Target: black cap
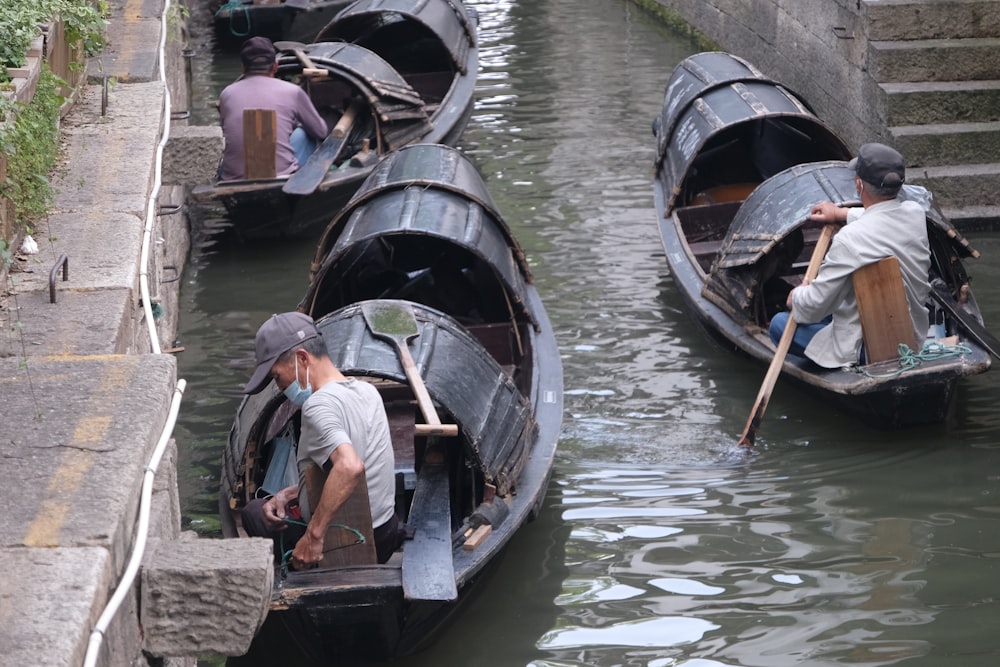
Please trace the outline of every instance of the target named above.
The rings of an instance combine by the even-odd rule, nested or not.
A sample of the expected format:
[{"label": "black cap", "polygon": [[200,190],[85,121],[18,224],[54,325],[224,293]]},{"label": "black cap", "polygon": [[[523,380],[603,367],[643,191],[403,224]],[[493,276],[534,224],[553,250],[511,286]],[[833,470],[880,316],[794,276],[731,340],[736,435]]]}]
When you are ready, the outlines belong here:
[{"label": "black cap", "polygon": [[245,41],[240,53],[241,60],[245,68],[251,69],[252,68],[259,69],[270,68],[274,63],[276,59],[276,50],[271,40],[266,37],[260,36],[255,36]]},{"label": "black cap", "polygon": [[905,167],[902,155],[891,147],[878,143],[868,143],[861,146],[857,156],[849,162],[849,167],[854,170],[861,180],[881,188],[890,189],[898,189],[905,180]]},{"label": "black cap", "polygon": [[275,362],[282,354],[299,346],[305,341],[320,335],[312,318],[300,312],[287,312],[271,316],[260,328],[255,337],[256,368],[251,378],[245,386],[243,394],[257,394],[270,382],[270,372]]}]

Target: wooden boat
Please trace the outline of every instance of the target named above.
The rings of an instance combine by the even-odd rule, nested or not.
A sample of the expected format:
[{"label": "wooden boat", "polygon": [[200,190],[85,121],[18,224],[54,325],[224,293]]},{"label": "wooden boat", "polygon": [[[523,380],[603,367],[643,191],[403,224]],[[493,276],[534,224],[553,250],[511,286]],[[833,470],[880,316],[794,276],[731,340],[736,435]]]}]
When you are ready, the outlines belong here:
[{"label": "wooden boat", "polygon": [[251,36],[265,36],[273,41],[286,40],[305,42],[312,42],[320,30],[328,24],[338,12],[354,0],[215,0],[208,6],[213,16],[213,24],[216,44],[225,49],[237,49]]},{"label": "wooden boat", "polygon": [[[302,174],[272,178],[214,182],[192,189],[194,203],[223,203],[234,231],[241,239],[316,238],[386,154],[411,143],[457,144],[471,116],[478,65],[478,52],[475,13],[463,7],[457,0],[360,0],[345,10],[323,29],[320,41],[310,45],[280,44],[278,77],[301,83],[332,128],[348,108],[352,109],[353,121],[333,162],[321,166],[314,185],[306,194],[288,194],[290,179],[302,178]],[[308,162],[299,171],[313,169]]]},{"label": "wooden boat", "polygon": [[[562,417],[562,366],[553,333],[522,253],[472,165],[457,150],[437,145],[417,145],[401,149],[379,164],[354,199],[329,228],[317,252],[311,283],[300,308],[316,318],[334,362],[346,374],[370,379],[383,395],[393,437],[398,484],[397,511],[415,530],[414,538],[385,564],[348,564],[276,577],[270,613],[247,659],[253,664],[286,664],[288,646],[302,646],[310,658],[325,662],[385,659],[409,653],[426,643],[489,570],[516,531],[538,513],[548,483]],[[295,418],[295,410],[272,385],[240,406],[222,465],[221,503],[224,534],[238,535],[240,508],[261,489],[278,440]],[[413,310],[419,332],[409,346],[441,421],[458,425],[457,437],[422,436],[411,387],[394,348],[376,336],[364,310],[402,305]],[[430,451],[448,463],[431,465]]]},{"label": "wooden boat", "polygon": [[[701,53],[682,61],[670,78],[661,115],[654,121],[657,149],[654,195],[662,240],[671,274],[690,311],[711,335],[727,346],[768,364],[776,352],[766,330],[771,317],[783,307],[788,290],[799,283],[821,230],[807,219],[812,205],[825,199],[846,205],[859,205],[851,171],[845,161],[852,156],[843,142],[793,92],[770,80],[740,58],[724,53]],[[977,254],[931,202],[927,191],[905,185],[903,196],[918,200],[925,206],[933,256],[932,276],[935,300],[931,321],[942,323],[947,335],[957,335],[967,353],[926,361],[900,374],[898,360],[836,370],[826,370],[801,357],[789,355],[783,365],[784,376],[821,395],[824,401],[877,426],[896,427],[941,421],[946,416],[958,379],[989,369],[990,357],[982,342],[989,342],[961,260]],[[969,332],[979,329],[979,341]]]}]

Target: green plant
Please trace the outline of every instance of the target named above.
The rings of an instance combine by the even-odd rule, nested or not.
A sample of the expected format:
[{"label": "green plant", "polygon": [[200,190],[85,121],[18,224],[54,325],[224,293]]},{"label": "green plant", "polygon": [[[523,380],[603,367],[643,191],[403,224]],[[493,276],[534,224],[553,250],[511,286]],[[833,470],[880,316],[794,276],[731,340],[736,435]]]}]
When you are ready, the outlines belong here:
[{"label": "green plant", "polygon": [[0,111],[3,121],[0,127],[0,150],[7,155],[7,180],[0,184],[0,195],[9,199],[13,203],[15,224],[25,229],[30,221],[43,216],[51,203],[53,192],[47,176],[54,165],[59,149],[58,115],[64,99],[59,93],[62,81],[52,73],[48,66],[43,64],[37,89],[31,102],[25,105],[7,100],[0,104]]},{"label": "green plant", "polygon": [[104,31],[106,26],[105,16],[108,12],[107,0],[17,0],[0,0],[0,66],[2,70],[2,80],[9,80],[7,68],[24,66],[26,53],[32,41],[41,34],[41,25],[57,17],[64,21],[69,41],[81,43],[87,55],[94,55],[102,49],[105,43]]}]

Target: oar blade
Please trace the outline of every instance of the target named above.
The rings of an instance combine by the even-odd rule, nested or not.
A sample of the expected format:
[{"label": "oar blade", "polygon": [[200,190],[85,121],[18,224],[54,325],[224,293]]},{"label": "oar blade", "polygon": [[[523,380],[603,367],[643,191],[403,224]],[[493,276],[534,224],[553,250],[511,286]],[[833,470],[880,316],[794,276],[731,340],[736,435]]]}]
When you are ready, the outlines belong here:
[{"label": "oar blade", "polygon": [[379,336],[404,339],[418,335],[419,329],[411,306],[405,302],[381,300],[364,302],[361,307],[365,321],[372,333]]},{"label": "oar blade", "polygon": [[328,136],[324,141],[310,156],[305,164],[292,174],[282,187],[284,193],[294,195],[310,195],[319,187],[339,153],[345,141],[345,137]]}]

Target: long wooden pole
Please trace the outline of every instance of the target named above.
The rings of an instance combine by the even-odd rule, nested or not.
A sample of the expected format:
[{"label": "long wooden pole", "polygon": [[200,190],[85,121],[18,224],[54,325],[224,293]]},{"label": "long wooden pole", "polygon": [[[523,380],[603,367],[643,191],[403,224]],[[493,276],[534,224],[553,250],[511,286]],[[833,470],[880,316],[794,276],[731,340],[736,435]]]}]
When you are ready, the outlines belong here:
[{"label": "long wooden pole", "polygon": [[[788,321],[767,372],[738,444],[740,446],[753,446],[755,442],[756,432],[761,422],[771,394],[794,336],[797,324],[790,315]],[[817,242],[804,276],[805,280],[812,281],[816,276],[823,259],[828,250],[836,225],[825,225]]]}]

